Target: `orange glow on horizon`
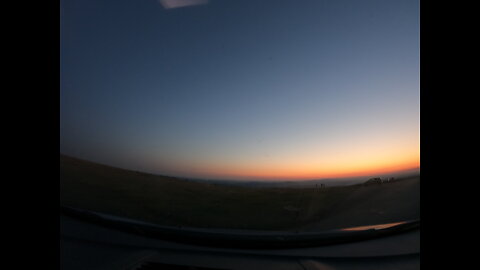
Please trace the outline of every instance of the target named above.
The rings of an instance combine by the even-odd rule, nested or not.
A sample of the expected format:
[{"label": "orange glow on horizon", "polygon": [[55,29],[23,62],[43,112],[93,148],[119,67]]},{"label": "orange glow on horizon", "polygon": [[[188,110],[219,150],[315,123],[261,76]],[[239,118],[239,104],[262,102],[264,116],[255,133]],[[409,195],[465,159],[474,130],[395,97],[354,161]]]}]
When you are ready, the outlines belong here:
[{"label": "orange glow on horizon", "polygon": [[[202,155],[196,156],[191,154],[168,160],[156,160],[167,169],[174,169],[175,174],[187,177],[217,179],[260,180],[302,180],[328,178],[367,177],[393,173],[420,168],[420,150],[418,137],[414,134],[408,136],[398,133],[395,138],[387,137],[382,134],[361,134],[349,140],[345,138],[332,140],[327,144],[323,142],[315,143],[304,141],[297,141],[291,142],[287,140],[285,144],[271,144],[275,147],[245,145],[240,146],[236,145],[230,149],[211,150],[199,151]],[[270,155],[262,154],[268,150]]]},{"label": "orange glow on horizon", "polygon": [[209,178],[238,179],[287,180],[301,180],[325,178],[337,178],[352,177],[371,176],[398,172],[412,169],[416,169],[420,167],[420,162],[419,157],[401,160],[394,160],[390,162],[380,161],[369,161],[346,164],[329,164],[329,167],[320,168],[314,163],[298,163],[287,166],[285,164],[265,166],[227,166],[207,169],[205,168],[198,168],[192,172],[200,177]]}]

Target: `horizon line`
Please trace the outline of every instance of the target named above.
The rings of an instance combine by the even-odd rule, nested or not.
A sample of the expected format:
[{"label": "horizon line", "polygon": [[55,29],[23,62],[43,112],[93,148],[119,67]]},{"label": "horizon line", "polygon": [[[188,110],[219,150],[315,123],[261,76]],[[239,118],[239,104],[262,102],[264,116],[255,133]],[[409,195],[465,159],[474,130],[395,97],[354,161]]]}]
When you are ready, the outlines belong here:
[{"label": "horizon line", "polygon": [[244,178],[220,177],[201,177],[184,175],[180,175],[164,173],[143,170],[143,171],[123,167],[109,164],[101,162],[98,162],[66,154],[60,152],[60,155],[63,156],[79,160],[109,167],[128,171],[137,172],[158,176],[186,179],[197,180],[212,180],[235,181],[250,181],[271,182],[275,181],[279,182],[296,181],[303,181],[326,180],[337,180],[344,179],[380,177],[382,176],[396,174],[406,173],[409,171],[416,171],[420,172],[421,165],[405,169],[397,170],[393,170],[389,172],[381,172],[377,174],[363,174],[348,176],[326,177],[293,178],[262,178],[258,177]]}]

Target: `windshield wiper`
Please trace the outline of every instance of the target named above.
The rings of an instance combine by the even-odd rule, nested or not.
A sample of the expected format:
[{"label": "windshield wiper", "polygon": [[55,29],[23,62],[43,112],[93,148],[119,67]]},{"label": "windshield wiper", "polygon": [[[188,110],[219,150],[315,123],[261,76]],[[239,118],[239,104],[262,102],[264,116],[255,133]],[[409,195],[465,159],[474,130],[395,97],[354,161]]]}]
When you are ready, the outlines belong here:
[{"label": "windshield wiper", "polygon": [[63,206],[61,206],[61,213],[67,216],[75,217],[87,221],[128,232],[170,241],[185,243],[204,246],[228,247],[233,248],[290,248],[307,247],[336,244],[370,239],[403,232],[418,228],[420,225],[420,220],[403,221],[395,223],[356,227],[314,232],[308,232],[248,231],[222,230],[164,226],[140,221],[107,214],[86,210]]}]

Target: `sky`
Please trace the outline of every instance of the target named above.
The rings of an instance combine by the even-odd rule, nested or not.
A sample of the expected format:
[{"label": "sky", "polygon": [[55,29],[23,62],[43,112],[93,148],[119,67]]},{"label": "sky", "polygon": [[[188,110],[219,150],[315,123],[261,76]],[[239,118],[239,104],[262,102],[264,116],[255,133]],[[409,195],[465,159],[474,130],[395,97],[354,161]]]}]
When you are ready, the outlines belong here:
[{"label": "sky", "polygon": [[158,174],[211,179],[263,179],[268,180],[325,178],[370,175],[419,167],[420,154],[419,135],[419,2],[408,0],[349,1],[295,0],[115,0],[61,0],[60,12],[60,153],[114,166]]}]

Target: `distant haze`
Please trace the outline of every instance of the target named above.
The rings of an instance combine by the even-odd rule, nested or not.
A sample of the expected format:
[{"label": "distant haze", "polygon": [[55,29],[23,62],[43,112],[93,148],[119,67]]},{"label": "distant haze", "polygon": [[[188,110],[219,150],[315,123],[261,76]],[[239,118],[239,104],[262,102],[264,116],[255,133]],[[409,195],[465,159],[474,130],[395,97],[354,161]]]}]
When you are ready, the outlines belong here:
[{"label": "distant haze", "polygon": [[326,1],[316,0],[297,1],[287,0],[191,0],[173,1],[167,0],[117,1],[95,0],[61,0],[60,148],[62,153],[107,165],[159,174],[193,178],[255,180],[295,180],[376,176],[418,168],[420,164],[419,127],[419,1],[405,0]]},{"label": "distant haze", "polygon": [[400,178],[420,175],[420,168],[415,168],[407,170],[391,172],[384,174],[375,174],[351,177],[337,178],[330,178],[308,179],[289,179],[291,180],[279,179],[268,180],[262,179],[246,179],[242,180],[226,179],[213,179],[191,178],[185,178],[185,180],[198,181],[211,181],[212,183],[235,184],[239,184],[244,183],[248,185],[260,185],[265,184],[267,185],[277,183],[281,184],[283,183],[287,184],[299,183],[303,183],[303,185],[313,185],[321,183],[328,185],[326,186],[347,185],[359,183],[362,183],[371,178],[376,178],[378,177],[383,179],[394,178]]}]

